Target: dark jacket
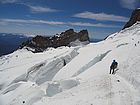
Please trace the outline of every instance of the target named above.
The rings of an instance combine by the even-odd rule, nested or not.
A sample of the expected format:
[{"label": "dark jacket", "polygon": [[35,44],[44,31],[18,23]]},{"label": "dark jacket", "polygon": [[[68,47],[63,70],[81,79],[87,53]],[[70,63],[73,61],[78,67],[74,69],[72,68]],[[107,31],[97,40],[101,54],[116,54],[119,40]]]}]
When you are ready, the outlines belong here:
[{"label": "dark jacket", "polygon": [[114,69],[117,68],[118,64],[116,61],[113,61],[110,67],[110,69]]}]

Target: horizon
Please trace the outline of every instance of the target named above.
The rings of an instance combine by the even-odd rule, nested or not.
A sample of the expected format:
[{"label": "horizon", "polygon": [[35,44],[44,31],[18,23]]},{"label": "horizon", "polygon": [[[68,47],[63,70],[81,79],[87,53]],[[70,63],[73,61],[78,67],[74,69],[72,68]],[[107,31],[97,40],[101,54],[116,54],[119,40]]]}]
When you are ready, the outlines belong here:
[{"label": "horizon", "polygon": [[87,1],[83,0],[76,0],[78,1],[70,0],[72,1],[60,0],[62,1],[53,0],[53,2],[49,0],[29,0],[31,1],[26,0],[22,1],[23,0],[0,0],[0,33],[16,33],[34,35],[41,35],[50,36],[55,35],[71,28],[75,30],[77,32],[84,29],[87,29],[89,33],[89,37],[92,39],[103,39],[107,36],[113,33],[120,31],[129,19],[133,10],[139,7],[140,7],[140,4],[138,0],[133,0],[133,2],[129,0],[120,0],[114,1],[110,0],[106,1],[102,1],[96,0],[92,1],[88,0]]},{"label": "horizon", "polygon": [[[37,35],[33,34],[35,35],[31,34],[28,34],[24,33],[26,34],[22,33],[12,33],[0,32],[0,35],[2,35],[2,37],[11,36],[9,37],[16,36],[18,37],[19,35],[19,37],[24,36],[22,37],[32,38],[38,36],[48,37],[52,37],[58,34],[59,34],[61,33],[57,33],[53,35],[47,35],[35,34]],[[96,40],[100,41],[106,38],[101,39],[97,38],[91,38],[89,37],[91,42],[98,41]],[[73,30],[76,32],[77,32],[77,31]],[[65,31],[66,31],[66,30],[65,29]],[[63,30],[63,32],[64,32],[64,31]],[[80,31],[78,31],[78,32],[79,32]],[[4,34],[4,35],[3,36],[3,34]]]}]

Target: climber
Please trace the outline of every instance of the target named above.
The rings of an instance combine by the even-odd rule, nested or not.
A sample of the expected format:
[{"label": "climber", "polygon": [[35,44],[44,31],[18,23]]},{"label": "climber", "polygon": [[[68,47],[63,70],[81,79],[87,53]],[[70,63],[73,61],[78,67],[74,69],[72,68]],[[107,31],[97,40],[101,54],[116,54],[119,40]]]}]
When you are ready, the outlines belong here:
[{"label": "climber", "polygon": [[112,74],[114,74],[114,70],[117,68],[118,64],[114,59],[110,67],[110,75],[112,70],[113,70]]}]

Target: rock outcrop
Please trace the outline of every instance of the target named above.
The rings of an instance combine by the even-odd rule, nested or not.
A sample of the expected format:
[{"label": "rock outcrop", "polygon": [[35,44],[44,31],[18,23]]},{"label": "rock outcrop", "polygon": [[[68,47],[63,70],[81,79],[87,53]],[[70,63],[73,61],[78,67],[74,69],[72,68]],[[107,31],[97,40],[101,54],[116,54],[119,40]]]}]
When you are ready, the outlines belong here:
[{"label": "rock outcrop", "polygon": [[135,9],[132,14],[130,19],[126,24],[123,29],[127,28],[131,26],[137,22],[138,21],[140,21],[140,9]]},{"label": "rock outcrop", "polygon": [[61,33],[60,35],[58,34],[52,37],[38,36],[40,35],[38,35],[30,40],[27,41],[22,43],[23,44],[19,47],[22,48],[26,46],[28,48],[30,48],[34,50],[33,52],[41,52],[48,48],[49,47],[58,48],[56,47],[65,46],[70,46],[70,43],[75,41],[77,40],[82,43],[82,42],[86,42],[86,44],[89,43],[89,39],[88,32],[87,30],[83,30],[78,33],[73,31],[75,30],[72,29],[70,29],[66,31]]}]

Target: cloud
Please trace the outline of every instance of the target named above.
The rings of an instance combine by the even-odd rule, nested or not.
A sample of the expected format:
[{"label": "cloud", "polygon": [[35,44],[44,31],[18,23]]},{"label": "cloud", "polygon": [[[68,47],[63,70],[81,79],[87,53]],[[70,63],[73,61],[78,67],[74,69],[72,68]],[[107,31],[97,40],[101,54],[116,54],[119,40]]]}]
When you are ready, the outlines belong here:
[{"label": "cloud", "polygon": [[0,19],[0,22],[11,23],[18,23],[31,24],[44,24],[57,25],[61,25],[65,23],[63,22],[52,21],[40,20],[32,20],[18,19]]},{"label": "cloud", "polygon": [[84,26],[93,27],[97,27],[110,28],[117,28],[121,26],[113,25],[109,25],[100,23],[96,24],[89,23],[77,22],[70,22],[69,25],[80,26]]},{"label": "cloud", "polygon": [[111,14],[101,13],[95,13],[86,11],[86,12],[79,13],[74,15],[73,17],[84,18],[96,20],[101,21],[109,21],[122,22],[127,22],[128,20],[128,18],[127,17],[119,16]]},{"label": "cloud", "polygon": [[8,24],[12,23],[13,24],[43,24],[56,25],[60,25],[75,26],[90,27],[94,27],[109,28],[117,28],[121,26],[114,25],[102,24],[100,23],[96,24],[90,23],[76,22],[67,22],[53,21],[39,20],[32,20],[18,19],[0,19],[0,25]]},{"label": "cloud", "polygon": [[138,0],[120,0],[120,2],[123,8],[131,9],[135,9],[136,8],[138,4]]},{"label": "cloud", "polygon": [[47,7],[37,6],[25,5],[28,6],[33,13],[37,13],[50,12],[56,12],[60,10],[58,10]]},{"label": "cloud", "polygon": [[36,5],[38,6],[30,5],[24,1],[18,0],[0,0],[0,3],[6,4],[7,3],[11,3],[23,5],[27,7],[31,10],[32,13],[39,13],[52,12],[57,12],[61,10],[58,10],[47,7],[40,6]]},{"label": "cloud", "polygon": [[0,0],[0,3],[15,3],[19,0]]}]

